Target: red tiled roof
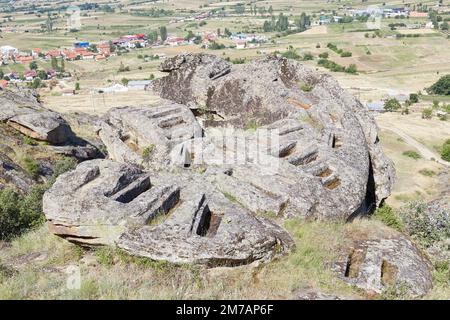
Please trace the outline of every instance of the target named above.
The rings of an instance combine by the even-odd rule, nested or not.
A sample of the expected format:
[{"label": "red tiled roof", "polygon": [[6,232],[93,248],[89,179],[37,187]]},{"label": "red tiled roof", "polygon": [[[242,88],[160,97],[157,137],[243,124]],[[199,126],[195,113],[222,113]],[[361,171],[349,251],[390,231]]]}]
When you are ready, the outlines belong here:
[{"label": "red tiled roof", "polygon": [[51,50],[47,52],[46,55],[52,57],[57,57],[61,56],[61,52],[58,50]]},{"label": "red tiled roof", "polygon": [[8,83],[8,81],[3,79],[1,79],[0,82],[0,87],[4,88],[7,87]]},{"label": "red tiled roof", "polygon": [[33,57],[31,56],[18,56],[17,58],[16,56],[16,61],[23,63],[25,63],[33,61]]}]

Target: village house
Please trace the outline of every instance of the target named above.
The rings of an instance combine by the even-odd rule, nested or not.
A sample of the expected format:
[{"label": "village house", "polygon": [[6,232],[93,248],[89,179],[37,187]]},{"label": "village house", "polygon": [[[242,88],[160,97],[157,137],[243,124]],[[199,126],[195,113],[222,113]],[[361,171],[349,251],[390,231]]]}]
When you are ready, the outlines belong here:
[{"label": "village house", "polygon": [[29,70],[24,72],[24,76],[26,81],[30,81],[34,80],[37,76],[37,74],[36,70]]},{"label": "village house", "polygon": [[384,105],[384,101],[373,101],[375,102],[370,102],[366,104],[366,108],[367,107],[369,111],[374,112],[381,112],[379,113],[385,112]]},{"label": "village house", "polygon": [[89,51],[83,51],[82,53],[81,51],[81,56],[83,60],[90,60],[94,59],[94,53]]},{"label": "village house", "polygon": [[67,49],[62,52],[62,56],[63,56],[65,60],[69,61],[73,61],[77,59],[79,56],[80,55],[76,52],[69,50],[68,51]]},{"label": "village house", "polygon": [[51,50],[46,53],[45,56],[46,59],[57,58],[61,57],[62,55],[60,50],[56,49],[52,50]]},{"label": "village house", "polygon": [[50,69],[46,71],[47,77],[47,79],[51,79],[57,76],[57,72],[55,70],[51,69]]},{"label": "village house", "polygon": [[88,42],[75,42],[74,44],[74,48],[88,48],[90,45],[90,43]]},{"label": "village house", "polygon": [[33,48],[31,53],[32,55],[35,59],[39,57],[39,56],[42,52],[43,51],[39,48]]},{"label": "village house", "polygon": [[237,42],[236,40],[236,49],[245,49],[246,47],[246,41],[242,40],[238,40]]},{"label": "village house", "polygon": [[8,45],[6,45],[0,47],[0,52],[3,57],[7,59],[12,57],[18,54],[18,49]]},{"label": "village house", "polygon": [[105,61],[107,57],[105,57],[107,56],[103,54],[99,54],[95,56],[95,61]]},{"label": "village house", "polygon": [[15,61],[16,63],[27,64],[31,63],[33,61],[33,57],[31,56],[24,56],[20,55],[22,56],[17,56],[15,57]]},{"label": "village house", "polygon": [[149,80],[130,80],[127,85],[128,89],[131,90],[144,90],[146,86],[150,84],[153,81]]},{"label": "village house", "polygon": [[3,79],[0,79],[0,89],[3,90],[6,88],[7,88],[8,84],[8,81]]},{"label": "village house", "polygon": [[11,82],[18,82],[22,81],[20,79],[20,75],[16,72],[10,72],[12,73],[5,74],[5,77],[9,78]]},{"label": "village house", "polygon": [[97,49],[98,53],[105,56],[109,56],[111,53],[111,49],[109,43],[102,43],[97,45]]},{"label": "village house", "polygon": [[409,17],[412,18],[428,18],[428,13],[426,12],[411,11],[409,14]]},{"label": "village house", "polygon": [[181,45],[186,44],[186,40],[182,37],[181,37],[172,36],[167,38],[166,43],[167,44],[171,46],[177,46]]}]

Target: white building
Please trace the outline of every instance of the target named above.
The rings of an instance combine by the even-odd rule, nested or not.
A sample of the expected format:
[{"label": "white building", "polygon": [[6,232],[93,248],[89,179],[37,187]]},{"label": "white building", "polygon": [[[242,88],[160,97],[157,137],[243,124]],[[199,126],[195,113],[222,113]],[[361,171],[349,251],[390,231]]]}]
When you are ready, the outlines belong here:
[{"label": "white building", "polygon": [[151,83],[153,81],[149,80],[132,80],[130,81],[129,81],[127,86],[129,90],[145,90],[145,87]]},{"label": "white building", "polygon": [[18,49],[8,45],[5,45],[0,47],[0,52],[3,57],[11,57],[17,54],[18,53]]}]

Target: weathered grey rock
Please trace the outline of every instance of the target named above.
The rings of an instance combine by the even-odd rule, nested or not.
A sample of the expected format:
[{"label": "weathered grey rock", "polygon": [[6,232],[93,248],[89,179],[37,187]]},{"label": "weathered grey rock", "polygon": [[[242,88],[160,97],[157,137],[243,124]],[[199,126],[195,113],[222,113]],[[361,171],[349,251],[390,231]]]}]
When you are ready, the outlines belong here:
[{"label": "weathered grey rock", "polygon": [[101,125],[99,132],[100,137],[107,148],[110,159],[116,160],[120,162],[131,163],[140,166],[158,168],[168,165],[168,155],[172,148],[179,143],[194,138],[202,136],[202,130],[191,111],[185,106],[166,101],[164,101],[156,106],[136,108],[127,107],[121,108],[115,108],[109,111],[105,116],[105,120]]},{"label": "weathered grey rock", "polygon": [[368,292],[382,293],[386,290],[394,290],[399,294],[414,296],[421,296],[427,293],[432,287],[432,266],[430,262],[409,238],[399,232],[386,228],[381,227],[377,230],[366,230],[358,232],[348,233],[348,239],[351,244],[342,250],[342,254],[334,266],[334,268],[340,278],[349,283],[365,290]]},{"label": "weathered grey rock", "polygon": [[[49,222],[50,230],[54,233],[74,242],[94,245],[101,244],[113,244],[119,235],[123,233],[129,220],[142,218],[144,224],[150,212],[152,204],[156,203],[163,190],[149,190],[151,185],[149,175],[134,167],[127,165],[105,160],[93,160],[80,163],[76,169],[60,176],[50,190],[45,193],[43,200],[43,210]],[[176,190],[170,189],[173,194]]]},{"label": "weathered grey rock", "polygon": [[270,221],[257,217],[228,199],[205,181],[201,175],[181,175],[165,173],[146,173],[132,166],[106,160],[93,160],[80,163],[75,170],[60,176],[50,190],[45,193],[43,201],[43,210],[49,222],[50,231],[73,242],[85,245],[116,244],[121,248],[132,254],[177,263],[191,263],[211,265],[237,265],[250,263],[258,260],[265,261],[284,253],[294,244],[286,231]]},{"label": "weathered grey rock", "polygon": [[52,144],[62,144],[68,141],[72,134],[70,127],[60,115],[56,113],[48,111],[39,112],[38,110],[27,114],[18,115],[8,119],[8,124],[22,133],[37,140],[46,141]]},{"label": "weathered grey rock", "polygon": [[52,146],[51,149],[57,154],[61,154],[61,155],[73,157],[80,161],[82,161],[100,158],[104,158],[104,155],[94,146],[90,144],[84,143],[81,145],[72,145],[56,146]]},{"label": "weathered grey rock", "polygon": [[11,159],[6,155],[0,152],[0,185],[13,185],[19,190],[23,192],[28,192],[34,183],[32,177],[23,169]]},{"label": "weathered grey rock", "polygon": [[[230,66],[220,58],[209,55],[186,54],[166,60],[160,69],[169,72],[168,76],[153,81],[149,89],[163,98],[188,105],[200,115],[206,115],[200,120],[205,129],[205,138],[210,139],[208,128],[231,125],[236,128],[255,127],[278,132],[279,147],[269,153],[290,165],[286,170],[292,176],[301,177],[296,186],[295,200],[289,197],[289,202],[299,201],[303,209],[298,215],[325,218],[350,219],[358,215],[370,212],[389,195],[395,178],[395,171],[392,163],[384,154],[379,143],[376,124],[371,116],[359,101],[340,87],[334,79],[291,60],[274,56],[256,60],[248,64]],[[173,164],[189,162],[189,145],[193,142],[187,142],[176,147],[170,156]],[[213,143],[197,141],[193,143],[209,145],[194,157],[204,158],[203,154],[220,147]],[[301,89],[305,85],[311,88],[307,93]],[[208,74],[216,75],[209,78]]]},{"label": "weathered grey rock", "polygon": [[[237,204],[233,203],[222,194],[201,180],[190,177],[183,181],[179,203],[175,204],[163,222],[156,223],[126,232],[118,240],[118,246],[132,254],[143,256],[157,260],[165,260],[177,263],[187,263],[204,264],[208,266],[234,266],[246,264],[256,261],[268,261],[277,256],[284,254],[293,246],[293,242],[287,232],[277,225],[265,219],[256,217]],[[180,178],[176,176],[172,178],[175,183],[180,183]],[[160,176],[161,182],[167,182],[167,176]]]},{"label": "weathered grey rock", "polygon": [[[179,103],[201,107],[206,105],[207,93],[206,89],[213,81],[230,72],[231,68],[231,64],[213,55],[201,54],[183,54],[165,60],[160,66],[160,70],[164,72],[170,72],[168,76],[164,78],[164,85],[156,79],[156,86],[150,85],[153,89],[158,91],[163,98],[167,98]],[[174,87],[177,90],[173,91]]]},{"label": "weathered grey rock", "polygon": [[19,90],[13,90],[9,89],[0,92],[0,121],[5,122],[9,119],[15,116],[32,112],[36,110],[42,111],[44,110],[38,101],[36,92],[22,88]]},{"label": "weathered grey rock", "polygon": [[69,126],[63,118],[57,113],[43,108],[39,103],[36,96],[30,92],[23,90],[18,92],[6,90],[0,93],[0,121],[5,122],[22,133],[30,137],[38,140],[47,141],[52,144],[62,144],[68,141],[73,135]]}]

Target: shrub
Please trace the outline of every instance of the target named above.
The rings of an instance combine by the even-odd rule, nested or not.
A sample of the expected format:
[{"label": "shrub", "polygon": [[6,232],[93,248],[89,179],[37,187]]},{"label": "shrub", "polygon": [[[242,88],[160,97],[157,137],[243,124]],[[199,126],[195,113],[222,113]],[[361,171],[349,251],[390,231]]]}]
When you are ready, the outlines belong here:
[{"label": "shrub", "polygon": [[422,169],[418,172],[421,174],[425,176],[430,177],[434,176],[436,173],[432,170],[426,169]]},{"label": "shrub", "polygon": [[411,103],[417,103],[419,100],[419,95],[415,93],[411,93],[409,96],[409,99]]},{"label": "shrub", "polygon": [[143,149],[142,154],[143,158],[146,160],[148,160],[150,156],[154,150],[156,145],[152,144]]},{"label": "shrub", "polygon": [[347,51],[343,52],[339,55],[342,57],[351,57],[352,55],[352,53]]},{"label": "shrub", "polygon": [[310,53],[305,53],[303,57],[303,60],[306,61],[313,60],[314,58],[314,56]]},{"label": "shrub", "polygon": [[313,88],[312,86],[307,84],[303,84],[302,86],[301,84],[301,90],[306,92],[310,92]]},{"label": "shrub", "polygon": [[430,108],[425,108],[424,110],[423,108],[422,114],[422,118],[425,119],[431,119],[432,117],[432,109]]},{"label": "shrub", "polygon": [[438,241],[444,240],[446,238],[450,237],[450,213],[445,211],[445,209],[439,210],[435,210],[431,213],[426,204],[420,201],[417,201],[409,203],[401,209],[401,214],[405,228],[409,235],[418,240],[423,245],[427,247]]},{"label": "shrub", "polygon": [[68,170],[75,167],[76,161],[70,158],[63,158],[56,163],[54,167],[54,172],[51,178],[46,184],[35,184],[27,194],[23,195],[10,188],[0,190],[0,240],[9,240],[14,237],[18,236],[29,229],[39,226],[46,220],[42,210],[42,198],[46,190],[49,189],[59,175]]},{"label": "shrub", "polygon": [[414,159],[416,160],[421,158],[421,155],[415,151],[409,150],[404,152],[403,151],[403,155]]},{"label": "shrub", "polygon": [[319,53],[319,58],[326,59],[330,56],[329,55],[328,52],[324,52],[320,54]]},{"label": "shrub", "polygon": [[449,161],[450,163],[450,139],[448,139],[443,145],[441,153],[441,158],[446,161]]},{"label": "shrub", "polygon": [[384,106],[384,110],[388,112],[391,112],[399,110],[401,107],[401,105],[397,99],[393,98],[385,102]]},{"label": "shrub", "polygon": [[214,41],[211,43],[210,43],[208,48],[212,50],[219,50],[224,49],[227,47],[224,44],[218,43]]},{"label": "shrub", "polygon": [[27,230],[40,224],[45,220],[42,211],[42,196],[45,190],[39,185],[33,187],[28,195],[24,196],[10,188],[0,190],[0,240],[9,240],[16,236],[18,236]]},{"label": "shrub", "polygon": [[403,228],[403,224],[400,218],[397,214],[391,207],[387,205],[383,205],[383,206],[377,209],[374,213],[372,217],[375,219],[380,221],[386,225],[395,229],[401,232]]},{"label": "shrub", "polygon": [[23,142],[28,145],[33,146],[39,145],[38,144],[36,140],[28,136],[24,136],[23,138]]},{"label": "shrub", "polygon": [[294,48],[290,48],[290,49],[282,54],[282,56],[289,59],[300,60],[301,56],[298,54]]},{"label": "shrub", "polygon": [[230,61],[234,64],[245,64],[246,59],[244,58],[236,58]]},{"label": "shrub", "polygon": [[450,95],[450,74],[448,75],[442,76],[439,80],[430,87],[426,91],[431,94],[442,95]]},{"label": "shrub", "polygon": [[57,177],[63,173],[72,170],[76,167],[77,163],[75,159],[67,157],[65,157],[57,161],[53,167],[53,174],[50,180],[49,181],[50,184],[53,184]]},{"label": "shrub", "polygon": [[357,73],[357,66],[354,64],[350,64],[346,69],[345,67],[345,71],[346,73],[355,74]]},{"label": "shrub", "polygon": [[33,178],[37,178],[39,174],[39,165],[38,161],[30,157],[26,157],[22,160],[24,168]]}]

